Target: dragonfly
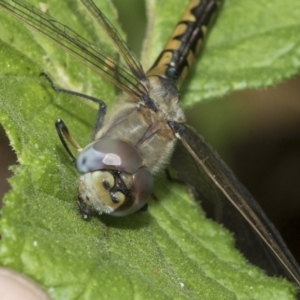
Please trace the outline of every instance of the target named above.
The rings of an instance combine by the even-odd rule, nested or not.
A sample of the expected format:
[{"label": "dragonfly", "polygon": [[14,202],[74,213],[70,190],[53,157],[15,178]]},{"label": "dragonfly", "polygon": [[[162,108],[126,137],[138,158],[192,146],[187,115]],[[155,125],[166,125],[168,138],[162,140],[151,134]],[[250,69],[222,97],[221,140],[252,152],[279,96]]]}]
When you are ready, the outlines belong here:
[{"label": "dragonfly", "polygon": [[[83,6],[113,44],[123,63],[107,54],[100,48],[79,35],[70,28],[21,0],[0,1],[0,8],[7,12],[47,38],[122,91],[110,113],[106,115],[106,106],[104,102],[96,98],[56,87],[49,77],[48,79],[55,90],[86,98],[97,103],[99,107],[92,142],[83,149],[73,138],[63,120],[57,120],[55,124],[60,140],[81,174],[78,187],[78,205],[83,218],[87,218],[92,214],[108,214],[114,216],[124,216],[144,209],[153,189],[153,177],[170,163],[176,172],[178,181],[183,182],[191,188],[197,202],[203,206],[208,216],[229,228],[236,235],[236,245],[250,261],[266,270],[271,275],[286,277],[300,287],[300,268],[278,232],[259,206],[257,202],[209,144],[191,127],[187,124],[180,103],[179,88],[193,64],[195,57],[199,52],[209,29],[222,5],[222,0],[191,0],[187,6],[160,54],[150,69],[146,72],[117,31],[92,0],[79,0]],[[70,149],[69,144],[79,152],[77,158]]]}]

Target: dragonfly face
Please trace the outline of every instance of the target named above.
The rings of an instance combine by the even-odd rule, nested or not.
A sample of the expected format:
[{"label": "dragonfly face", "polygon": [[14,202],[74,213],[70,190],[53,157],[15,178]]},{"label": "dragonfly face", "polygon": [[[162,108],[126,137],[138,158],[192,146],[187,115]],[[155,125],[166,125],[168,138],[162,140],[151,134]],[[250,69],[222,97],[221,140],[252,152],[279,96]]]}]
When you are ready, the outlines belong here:
[{"label": "dragonfly face", "polygon": [[105,213],[117,216],[130,214],[144,206],[152,191],[153,181],[152,175],[148,168],[143,166],[141,156],[137,149],[132,144],[119,139],[107,139],[103,138],[87,146],[80,154],[76,163],[78,171],[83,174],[80,178],[78,190],[78,201],[81,212],[84,218],[88,217],[94,210],[100,214]]},{"label": "dragonfly face", "polygon": [[[92,143],[83,149],[71,137],[66,126],[61,120],[57,121],[56,126],[63,145],[75,161],[81,175],[78,189],[79,193],[78,198],[80,209],[83,217],[89,216],[92,212],[103,213],[119,216],[130,214],[142,208],[151,194],[153,182],[152,176],[164,168],[171,159],[171,163],[176,170],[179,178],[193,188],[196,197],[208,210],[211,217],[227,226],[235,233],[241,248],[247,252],[250,242],[265,250],[265,256],[259,258],[258,265],[276,265],[273,274],[289,277],[300,286],[300,272],[299,267],[282,240],[280,236],[251,195],[214,151],[192,128],[185,124],[185,118],[179,104],[178,87],[186,75],[199,49],[209,25],[219,5],[219,1],[211,0],[191,0],[165,47],[151,69],[145,74],[140,64],[124,42],[106,18],[91,0],[80,0],[90,14],[108,36],[126,65],[116,64],[114,60],[70,29],[20,0],[13,0],[13,6],[7,1],[0,0],[0,7],[44,35],[96,72],[110,81],[124,92],[111,112],[104,119],[105,107],[103,102],[92,97],[85,96],[99,104],[99,111]],[[76,160],[65,140],[69,141],[80,153]],[[252,239],[245,238],[249,231]],[[266,270],[272,269],[264,266]]]}]

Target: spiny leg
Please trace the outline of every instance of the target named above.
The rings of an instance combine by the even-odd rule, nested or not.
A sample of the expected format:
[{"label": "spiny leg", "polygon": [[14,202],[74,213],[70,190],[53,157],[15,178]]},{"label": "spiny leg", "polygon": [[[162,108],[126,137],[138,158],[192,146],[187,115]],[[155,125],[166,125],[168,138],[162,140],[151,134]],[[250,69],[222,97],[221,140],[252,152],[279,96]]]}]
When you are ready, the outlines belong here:
[{"label": "spiny leg", "polygon": [[51,86],[54,91],[59,92],[65,93],[79,97],[89,100],[98,104],[100,106],[99,107],[95,124],[92,136],[92,140],[94,140],[94,137],[101,127],[106,113],[106,104],[101,100],[95,97],[91,96],[81,93],[65,89],[58,87],[54,84],[52,80],[46,73],[42,72],[39,76],[43,76],[47,79]]},{"label": "spiny leg", "polygon": [[76,162],[76,158],[75,157],[71,151],[67,143],[66,144],[66,139],[79,153],[82,149],[78,144],[73,138],[69,132],[69,131],[63,120],[59,119],[57,121],[56,119],[55,125],[59,138],[65,149],[69,155],[72,159],[74,163]]}]

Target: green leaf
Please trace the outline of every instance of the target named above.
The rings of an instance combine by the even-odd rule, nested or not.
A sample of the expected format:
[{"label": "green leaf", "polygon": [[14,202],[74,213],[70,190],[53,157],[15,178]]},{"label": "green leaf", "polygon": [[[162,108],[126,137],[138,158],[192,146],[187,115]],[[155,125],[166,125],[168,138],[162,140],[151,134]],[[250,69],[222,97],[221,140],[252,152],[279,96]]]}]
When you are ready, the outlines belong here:
[{"label": "green leaf", "polygon": [[[79,215],[76,200],[77,173],[59,141],[54,128],[54,120],[58,118],[65,120],[72,133],[82,146],[89,142],[96,114],[94,107],[85,101],[67,95],[55,93],[45,79],[38,75],[44,70],[59,86],[97,96],[109,104],[114,101],[115,91],[113,87],[45,39],[5,13],[0,11],[1,30],[0,35],[0,100],[1,106],[0,119],[18,156],[20,165],[13,167],[15,175],[10,181],[13,190],[5,197],[2,211],[0,257],[1,264],[26,274],[41,284],[54,299],[260,299],[293,299],[296,289],[285,280],[266,277],[261,270],[247,264],[245,260],[234,248],[234,240],[227,230],[205,218],[204,213],[197,207],[185,188],[168,182],[163,175],[156,178],[154,192],[158,200],[150,199],[149,211],[120,218],[100,216],[84,222]],[[187,104],[237,89],[251,86],[264,87],[295,74],[299,71],[299,48],[295,31],[300,11],[300,4],[296,1],[285,2],[274,0],[261,5],[250,0],[239,1],[227,0],[210,36],[207,46],[188,84],[184,86],[184,100]],[[153,61],[183,11],[183,0],[149,1],[148,8],[152,29],[143,54]],[[99,31],[84,13],[75,0],[55,1],[48,1],[48,12],[93,42],[105,43],[104,47],[108,52],[113,52]],[[97,4],[116,26],[115,11],[109,2],[97,0]],[[32,0],[28,1],[39,8],[40,2]]]}]

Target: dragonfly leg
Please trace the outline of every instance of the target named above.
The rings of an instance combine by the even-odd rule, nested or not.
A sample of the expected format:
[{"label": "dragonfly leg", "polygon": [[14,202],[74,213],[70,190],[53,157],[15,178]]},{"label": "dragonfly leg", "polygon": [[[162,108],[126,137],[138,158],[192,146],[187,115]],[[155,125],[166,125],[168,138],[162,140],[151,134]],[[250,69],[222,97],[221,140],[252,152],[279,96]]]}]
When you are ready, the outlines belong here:
[{"label": "dragonfly leg", "polygon": [[76,158],[75,157],[71,151],[67,143],[66,144],[66,139],[79,153],[82,149],[78,144],[73,138],[69,132],[69,131],[63,120],[59,119],[57,121],[56,119],[55,125],[58,135],[61,141],[61,142],[69,155],[72,159],[74,163],[76,162]]},{"label": "dragonfly leg", "polygon": [[106,105],[105,103],[101,101],[102,102],[97,102],[99,103],[99,107],[95,124],[92,135],[92,140],[94,140],[95,136],[102,126],[105,114],[106,114]]},{"label": "dragonfly leg", "polygon": [[92,140],[93,140],[97,132],[98,132],[102,125],[106,111],[106,104],[101,100],[95,97],[69,90],[58,87],[54,84],[51,78],[45,72],[42,72],[39,76],[43,76],[47,79],[51,86],[54,91],[59,92],[65,93],[86,99],[96,103],[99,105],[97,116],[92,136]]}]

